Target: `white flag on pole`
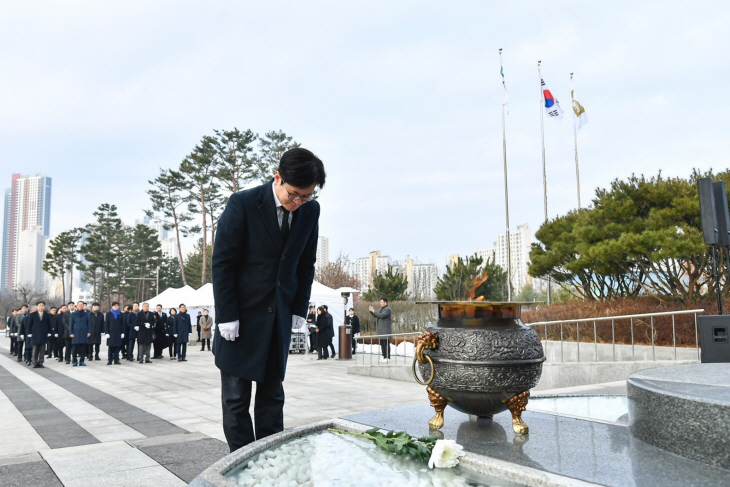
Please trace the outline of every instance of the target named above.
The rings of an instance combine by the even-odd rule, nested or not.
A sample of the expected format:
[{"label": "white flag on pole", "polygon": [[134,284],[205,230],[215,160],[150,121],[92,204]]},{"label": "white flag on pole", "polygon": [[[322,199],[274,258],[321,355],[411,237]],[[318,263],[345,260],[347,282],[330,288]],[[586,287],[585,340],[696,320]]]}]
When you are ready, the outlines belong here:
[{"label": "white flag on pole", "polygon": [[573,81],[571,75],[571,88],[572,106],[575,117],[574,121],[577,125],[577,128],[580,129],[584,124],[588,123],[588,119],[584,108],[578,101],[576,97]]}]

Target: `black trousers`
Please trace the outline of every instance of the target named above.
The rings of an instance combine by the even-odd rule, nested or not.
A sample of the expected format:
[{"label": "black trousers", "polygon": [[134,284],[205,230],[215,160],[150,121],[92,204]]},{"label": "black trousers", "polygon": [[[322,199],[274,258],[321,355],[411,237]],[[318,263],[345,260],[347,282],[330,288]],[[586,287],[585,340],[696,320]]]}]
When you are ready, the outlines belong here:
[{"label": "black trousers", "polygon": [[279,355],[278,346],[275,339],[272,339],[267,360],[265,377],[263,382],[256,382],[256,390],[254,410],[255,434],[249,410],[252,390],[252,381],[239,378],[221,372],[223,421],[223,429],[231,452],[236,450],[254,441],[279,432],[283,431],[283,409],[285,397],[281,377],[278,369]]},{"label": "black trousers", "polygon": [[92,343],[88,344],[88,352],[87,358],[92,361],[95,351],[95,355],[98,356],[100,351],[100,343],[98,343],[90,344]]},{"label": "black trousers", "polygon": [[24,340],[18,340],[20,339],[16,340],[16,350],[17,360],[19,361],[23,361],[24,344]]},{"label": "black trousers", "polygon": [[54,337],[49,337],[48,340],[46,352],[47,358],[56,357],[57,355],[57,344],[58,338]]},{"label": "black trousers", "polygon": [[123,337],[122,340],[122,344],[120,348],[122,358],[126,358],[127,356],[127,341],[128,339]]},{"label": "black trousers", "polygon": [[10,346],[11,355],[15,355],[17,350],[16,345],[17,340],[16,337],[12,337],[11,335],[10,341],[11,339]]},{"label": "black trousers", "polygon": [[207,346],[209,351],[210,349],[210,339],[208,338],[204,338],[202,339],[201,340],[201,351],[204,350],[207,341]]},{"label": "black trousers", "polygon": [[72,345],[73,362],[77,362],[77,356],[80,356],[80,361],[83,362],[86,357],[87,353],[87,349],[88,345],[85,343],[78,344]]},{"label": "black trousers", "polygon": [[383,358],[389,359],[390,357],[389,339],[387,338],[382,338],[380,339],[381,351]]},{"label": "black trousers", "polygon": [[72,347],[73,349],[72,342],[71,344],[72,340],[71,338],[66,338],[64,339],[65,345],[65,352],[64,356],[65,362],[69,363],[71,359]]},{"label": "black trousers", "polygon": [[153,344],[153,358],[160,358],[163,356],[163,352],[164,348],[163,346],[162,339],[158,337],[154,339]]},{"label": "black trousers", "polygon": [[119,355],[121,347],[122,346],[109,346],[108,349],[108,362],[112,362],[119,363]]},{"label": "black trousers", "polygon": [[312,351],[319,350],[318,343],[317,345],[318,335],[315,331],[311,331],[310,329],[309,341],[310,339],[310,352]]}]

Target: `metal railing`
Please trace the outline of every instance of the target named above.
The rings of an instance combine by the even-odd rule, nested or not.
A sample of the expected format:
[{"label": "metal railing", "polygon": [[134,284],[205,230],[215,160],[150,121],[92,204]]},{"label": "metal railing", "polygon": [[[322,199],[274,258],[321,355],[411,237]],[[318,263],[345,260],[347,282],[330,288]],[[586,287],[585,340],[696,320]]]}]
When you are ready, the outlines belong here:
[{"label": "metal railing", "polygon": [[[540,335],[548,362],[599,362],[608,361],[609,355],[614,362],[628,361],[628,346],[631,351],[630,361],[637,361],[636,355],[638,350],[641,361],[657,361],[657,353],[661,360],[696,360],[700,360],[700,348],[697,324],[697,315],[704,313],[704,309],[688,310],[616,316],[528,323]],[[676,316],[693,315],[694,335],[694,347],[681,346],[678,357]],[[656,345],[656,336],[661,327],[654,322],[663,317],[671,317],[671,346]],[[645,329],[647,318],[651,345],[641,343],[637,344],[635,340],[635,330],[638,321]],[[617,322],[628,322],[630,335],[630,344],[616,341]],[[611,324],[611,342],[599,342],[598,324],[607,323]],[[593,341],[581,339],[581,325],[592,325]],[[559,340],[548,338],[555,333],[548,330],[559,326]],[[581,345],[583,345],[583,357],[589,360],[581,360]],[[569,332],[567,340],[564,336],[566,326]],[[593,351],[587,348],[593,345]],[[575,336],[571,333],[575,329]],[[600,333],[602,337],[606,334]]]},{"label": "metal railing", "polygon": [[[422,332],[405,333],[361,336],[357,338],[357,351],[353,358],[357,365],[386,365],[390,366],[397,365],[412,365],[413,359],[415,355],[415,342]],[[384,362],[383,357],[381,342],[387,340],[390,353],[390,360]]]}]

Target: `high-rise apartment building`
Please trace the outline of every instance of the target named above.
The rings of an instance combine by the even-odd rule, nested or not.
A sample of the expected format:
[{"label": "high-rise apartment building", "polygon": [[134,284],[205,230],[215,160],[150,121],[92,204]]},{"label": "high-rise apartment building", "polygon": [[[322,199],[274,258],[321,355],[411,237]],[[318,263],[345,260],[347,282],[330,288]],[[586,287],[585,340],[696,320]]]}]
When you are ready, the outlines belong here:
[{"label": "high-rise apartment building", "polygon": [[391,263],[391,258],[388,256],[382,256],[381,251],[374,251],[369,253],[368,257],[356,259],[354,267],[354,276],[360,282],[362,291],[365,292],[372,286],[374,276],[376,272],[382,274],[386,273]]},{"label": "high-rise apartment building", "polygon": [[174,237],[170,237],[168,230],[164,228],[164,222],[157,218],[150,218],[149,216],[145,216],[142,220],[135,220],[135,225],[143,224],[153,229],[157,232],[158,239],[160,242],[162,255],[166,258],[173,258],[177,259],[179,254],[178,252],[177,239]]},{"label": "high-rise apartment building", "polygon": [[407,293],[410,298],[421,300],[435,298],[435,289],[438,278],[438,267],[434,264],[421,264],[416,260],[408,258],[402,264],[398,266],[398,272],[405,277],[408,283]]},{"label": "high-rise apartment building", "polygon": [[20,278],[26,279],[37,275],[36,269],[42,268],[44,241],[39,242],[39,238],[46,239],[49,235],[50,226],[51,178],[42,175],[30,176],[21,176],[21,174],[13,174],[10,188],[5,191],[5,199],[2,253],[2,268],[0,272],[0,288],[10,293],[19,285],[30,285],[39,289],[42,285],[42,278],[28,282],[20,282]]},{"label": "high-rise apartment building", "polygon": [[[529,265],[529,255],[532,244],[534,240],[534,233],[530,231],[528,224],[518,225],[516,232],[510,232],[511,281],[514,294],[519,293],[523,286],[528,283],[532,282],[532,279],[527,273]],[[477,249],[476,254],[486,262],[487,259],[492,259],[506,271],[508,268],[507,264],[508,260],[507,241],[506,233],[499,233],[493,247],[487,248]]]},{"label": "high-rise apartment building", "polygon": [[320,269],[326,266],[329,262],[328,242],[328,238],[323,236],[319,236],[317,242],[316,259],[315,268]]}]

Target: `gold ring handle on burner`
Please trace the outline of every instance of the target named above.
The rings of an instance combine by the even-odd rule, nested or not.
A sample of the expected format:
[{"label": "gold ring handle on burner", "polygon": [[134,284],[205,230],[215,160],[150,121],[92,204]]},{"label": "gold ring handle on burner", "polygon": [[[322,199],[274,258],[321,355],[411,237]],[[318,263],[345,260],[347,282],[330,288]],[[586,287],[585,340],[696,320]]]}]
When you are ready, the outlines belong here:
[{"label": "gold ring handle on burner", "polygon": [[[415,381],[421,385],[430,385],[435,376],[435,367],[431,357],[422,353],[427,349],[436,349],[438,342],[438,334],[426,331],[417,339],[416,346],[416,350],[414,360],[412,366],[412,371]],[[422,381],[418,376],[416,369],[416,363],[418,362],[422,364],[429,363],[431,369],[430,378],[426,381]]]}]

